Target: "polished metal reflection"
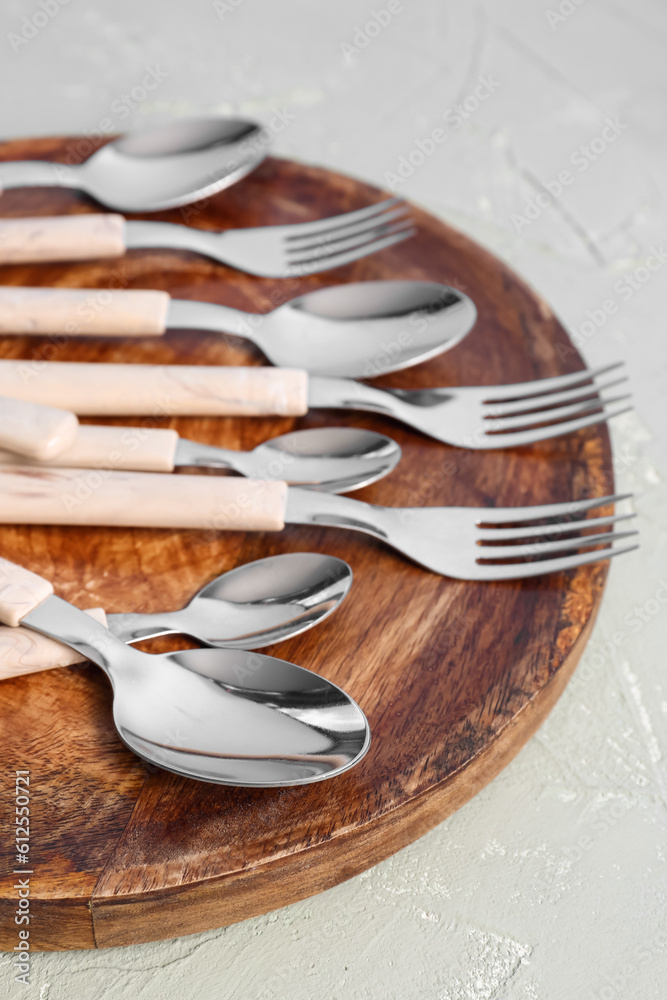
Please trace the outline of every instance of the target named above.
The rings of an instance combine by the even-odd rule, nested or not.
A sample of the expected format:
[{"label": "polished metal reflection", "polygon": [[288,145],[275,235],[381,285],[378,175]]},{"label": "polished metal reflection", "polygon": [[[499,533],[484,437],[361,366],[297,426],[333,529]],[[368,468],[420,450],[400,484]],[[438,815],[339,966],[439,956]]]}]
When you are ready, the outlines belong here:
[{"label": "polished metal reflection", "polygon": [[112,614],[107,616],[108,629],[118,638],[129,643],[170,633],[186,634],[207,645],[228,648],[258,649],[298,635],[325,620],[343,601],[350,589],[353,577],[351,568],[342,559],[317,553],[287,553],[247,563],[219,576],[198,592],[186,607],[179,611],[147,614]]},{"label": "polished metal reflection", "polygon": [[357,704],[340,689],[318,675],[293,664],[247,650],[201,649],[152,656],[131,648],[83,612],[53,595],[23,619],[22,623],[71,646],[104,669],[114,686],[113,717],[119,734],[128,747],[145,760],[185,777],[222,784],[267,787],[300,785],[339,775],[360,761],[370,745],[370,731],[365,716]]},{"label": "polished metal reflection", "polygon": [[389,437],[359,428],[335,427],[294,431],[263,443],[249,453],[219,448],[184,439],[179,440],[175,456],[175,465],[181,467],[203,467],[219,466],[231,469],[249,478],[279,480],[313,489],[337,493],[355,490],[383,478],[395,468],[401,457],[401,447]]},{"label": "polished metal reflection", "polygon": [[202,329],[235,334],[253,342],[274,365],[304,369],[316,375],[370,378],[418,364],[452,348],[466,336],[476,321],[475,305],[466,295],[448,286],[432,282],[395,280],[354,283],[320,289],[298,297],[265,314],[250,314],[218,304],[185,300],[171,300],[167,323],[168,328]]},{"label": "polished metal reflection", "polygon": [[108,207],[124,212],[150,212],[190,203],[229,187],[256,168],[266,155],[268,148],[261,125],[245,119],[211,117],[179,120],[128,134],[106,145],[79,164],[65,165],[42,161],[8,162],[0,164],[0,189],[25,186],[61,186],[83,190]]}]

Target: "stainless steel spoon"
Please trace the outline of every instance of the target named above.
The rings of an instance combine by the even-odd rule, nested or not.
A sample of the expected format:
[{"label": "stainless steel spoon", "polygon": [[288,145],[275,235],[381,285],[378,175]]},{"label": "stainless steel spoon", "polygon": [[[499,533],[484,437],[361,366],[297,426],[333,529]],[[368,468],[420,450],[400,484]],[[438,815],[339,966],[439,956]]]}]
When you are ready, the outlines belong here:
[{"label": "stainless steel spoon", "polygon": [[418,364],[452,348],[470,331],[476,319],[476,309],[471,299],[455,289],[436,282],[388,280],[352,283],[320,289],[295,298],[267,314],[249,314],[216,304],[187,300],[171,300],[167,321],[168,328],[192,328],[235,333],[253,342],[275,366],[299,367],[314,374],[370,378]]},{"label": "stainless steel spoon", "polygon": [[182,438],[172,429],[85,425],[79,427],[73,444],[54,458],[43,461],[0,450],[0,465],[32,465],[74,468],[96,468],[109,466],[116,470],[173,472],[178,467],[218,467],[231,469],[249,478],[283,480],[290,484],[333,493],[349,492],[381,479],[394,469],[401,457],[400,445],[387,436],[359,428],[339,427],[298,430],[267,441],[248,452],[225,449]]},{"label": "stainless steel spoon", "polygon": [[48,582],[5,560],[0,560],[3,587],[0,596],[0,620],[6,625],[22,625],[69,645],[103,669],[113,684],[113,718],[122,741],[140,757],[160,767],[189,778],[229,785],[274,787],[306,784],[341,774],[362,759],[370,744],[369,724],[359,706],[337,686],[304,668],[255,652],[241,650],[197,649],[159,655],[145,654],[125,644],[83,612],[54,595]]},{"label": "stainless steel spoon", "polygon": [[238,472],[248,478],[278,480],[329,493],[349,492],[370,484],[388,475],[397,465],[401,457],[401,446],[387,436],[359,428],[333,427],[298,430],[266,441],[248,453],[220,449],[181,439],[177,447],[175,464],[182,466],[201,466],[222,465]]},{"label": "stainless steel spoon", "polygon": [[123,212],[150,212],[186,204],[213,194],[235,183],[257,167],[269,149],[261,125],[248,120],[219,117],[183,119],[124,135],[95,152],[82,163],[73,165],[42,161],[16,161],[0,163],[0,189],[28,186],[56,186],[81,189],[91,195],[99,202]]},{"label": "stainless steel spoon", "polygon": [[312,553],[287,553],[255,561],[238,567],[221,575],[200,590],[185,608],[175,612],[111,614],[106,617],[109,630],[122,641],[130,643],[162,635],[177,633],[187,635],[207,645],[224,648],[257,649],[291,638],[324,621],[340,604],[349,592],[353,578],[352,569],[342,560],[328,555]]},{"label": "stainless steel spoon", "polygon": [[[123,641],[130,643],[162,635],[178,633],[191,636],[203,644],[220,648],[257,649],[296,636],[325,620],[344,601],[352,582],[352,571],[346,563],[334,557],[312,553],[288,553],[267,558],[240,566],[219,576],[202,589],[183,610],[150,614],[114,614],[106,616],[89,612],[99,621],[105,620],[111,632]],[[41,672],[78,662],[82,659],[45,639],[34,636],[28,641],[22,630],[0,628],[0,680],[36,671]]]},{"label": "stainless steel spoon", "polygon": [[390,280],[352,283],[322,288],[297,297],[266,313],[249,313],[220,304],[194,300],[171,299],[167,293],[154,290],[103,290],[0,286],[0,332],[4,334],[65,334],[69,337],[112,336],[159,336],[172,329],[197,329],[238,336],[256,345],[273,365],[302,369],[317,375],[369,378],[415,365],[454,347],[471,330],[477,316],[473,301],[455,289],[435,282]]}]

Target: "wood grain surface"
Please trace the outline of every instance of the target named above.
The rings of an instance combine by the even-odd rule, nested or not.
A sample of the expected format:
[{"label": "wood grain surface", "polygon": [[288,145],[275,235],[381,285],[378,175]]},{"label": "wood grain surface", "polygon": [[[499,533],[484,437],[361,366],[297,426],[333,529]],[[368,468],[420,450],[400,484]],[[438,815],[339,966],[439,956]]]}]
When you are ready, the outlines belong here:
[{"label": "wood grain surface", "polygon": [[[188,781],[145,764],[125,748],[112,727],[110,686],[99,669],[83,664],[1,682],[0,733],[2,744],[2,947],[11,951],[17,942],[13,837],[15,769],[31,770],[31,947],[48,950],[94,948],[172,937],[238,921],[318,892],[361,872],[426,832],[492,780],[539,726],[567,682],[583,649],[603,592],[607,563],[528,581],[479,584],[447,580],[418,568],[369,537],[327,529],[289,527],[281,532],[252,534],[187,531],[24,527],[0,528],[0,554],[48,577],[61,596],[84,608],[145,612],[179,608],[209,579],[243,562],[285,551],[323,551],[345,558],[354,569],[355,585],[341,609],[318,628],[266,651],[319,672],[346,689],[367,712],[373,733],[372,749],[359,767],[331,782],[284,790],[233,789]],[[418,278],[450,283],[473,297],[480,318],[468,338],[447,355],[380,381],[402,387],[512,382],[577,370],[584,365],[551,310],[502,263],[441,222],[416,209],[418,237],[366,260],[310,278],[278,281],[249,276],[184,251],[134,251],[118,259],[75,263],[6,265],[0,269],[0,284],[165,289],[178,298],[201,298],[252,311],[267,310],[303,291],[351,280]],[[360,499],[390,505],[521,505],[604,495],[614,488],[608,432],[601,426],[528,448],[485,453],[446,447],[379,416],[316,411],[303,418],[193,418],[148,420],[197,440],[245,450],[296,427],[350,424],[388,433],[401,443],[405,458],[390,477],[357,493]],[[252,176],[210,200],[155,217],[212,229],[305,221],[366,206],[385,195],[344,175],[270,158]],[[218,365],[262,363],[244,341],[179,330],[161,339],[69,341],[61,336],[0,338],[0,358],[68,360]],[[82,194],[54,189],[6,191],[0,199],[0,215],[14,218],[100,211],[99,206]],[[1,159],[76,159],[79,138],[14,141],[0,146]],[[143,648],[174,648],[164,638]]]}]

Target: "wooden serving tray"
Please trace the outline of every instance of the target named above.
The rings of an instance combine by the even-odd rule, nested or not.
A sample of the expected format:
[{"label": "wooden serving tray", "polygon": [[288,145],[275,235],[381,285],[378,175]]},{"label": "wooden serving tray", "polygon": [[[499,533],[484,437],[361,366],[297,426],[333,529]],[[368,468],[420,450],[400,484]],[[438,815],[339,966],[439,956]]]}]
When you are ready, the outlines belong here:
[{"label": "wooden serving tray", "polygon": [[[112,727],[110,686],[100,670],[85,665],[3,681],[0,708],[3,786],[13,785],[15,769],[29,769],[31,804],[31,947],[44,950],[97,948],[173,937],[239,921],[316,893],[358,874],[425,833],[491,781],[530,737],[555,703],[580,657],[601,599],[608,563],[521,582],[482,584],[453,581],[424,571],[369,537],[337,530],[291,527],[279,534],[204,534],[193,531],[62,529],[0,526],[0,554],[50,578],[61,596],[84,608],[102,605],[109,612],[179,609],[207,580],[244,562],[286,551],[324,551],[346,559],[354,569],[355,583],[343,607],[322,626],[266,651],[318,671],[348,691],[367,712],[373,733],[372,749],[361,765],[339,778],[312,786],[279,790],[234,789],[189,781],[145,764],[125,748]],[[183,251],[135,251],[116,261],[0,267],[1,284],[152,288],[260,312],[319,285],[382,278],[428,279],[452,284],[472,297],[480,313],[475,329],[453,352],[382,381],[404,387],[513,382],[579,370],[584,364],[548,306],[500,261],[438,220],[415,209],[419,236],[356,264],[302,280],[260,280]],[[163,422],[188,437],[241,449],[297,427],[350,424],[387,432],[401,443],[405,457],[391,477],[357,493],[360,499],[387,505],[526,505],[613,492],[609,437],[603,425],[533,447],[499,452],[469,452],[444,446],[379,416],[316,411],[304,419],[175,419]],[[271,158],[239,185],[191,208],[161,213],[154,217],[214,229],[306,221],[362,207],[385,196],[375,188],[323,169]],[[189,331],[160,339],[57,342],[44,338],[1,338],[0,358],[211,364],[260,364],[262,358],[241,342]],[[13,217],[101,211],[92,201],[75,191],[21,189],[1,195],[0,215]],[[10,951],[17,944],[13,800],[7,792],[2,809],[2,947]],[[0,159],[67,159],[78,139],[14,141],[0,146]],[[170,648],[164,639],[149,648]]]}]

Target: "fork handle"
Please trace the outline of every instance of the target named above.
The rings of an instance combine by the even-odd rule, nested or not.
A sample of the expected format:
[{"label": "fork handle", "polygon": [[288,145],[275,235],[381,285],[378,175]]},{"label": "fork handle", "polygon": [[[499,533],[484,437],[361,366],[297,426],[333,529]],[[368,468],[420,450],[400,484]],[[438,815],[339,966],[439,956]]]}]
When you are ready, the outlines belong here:
[{"label": "fork handle", "polygon": [[165,331],[170,299],[169,293],[163,291],[136,289],[75,289],[2,286],[0,290],[0,334],[62,334],[75,337],[98,336],[161,336]]},{"label": "fork handle", "polygon": [[[159,473],[130,473],[104,470],[48,469],[35,476],[34,470],[23,467],[8,467],[0,471],[0,524],[25,524],[110,527],[204,529],[204,541],[219,531],[279,531],[284,527],[288,490],[285,482],[196,475],[175,475],[167,477]],[[2,615],[2,583],[0,574],[0,621],[10,624]]]},{"label": "fork handle", "polygon": [[78,426],[78,421],[75,415],[69,411],[0,396],[0,448],[5,448],[34,460],[46,460],[55,458],[71,446],[74,442]]},{"label": "fork handle", "polygon": [[[0,681],[29,673],[43,671],[85,662],[86,658],[82,653],[46,636],[19,625],[15,627],[0,626]],[[106,625],[106,614],[101,608],[86,610],[86,614],[101,624]]]},{"label": "fork handle", "polygon": [[260,416],[265,415],[298,416],[308,411],[308,376],[306,371],[264,367],[186,366],[158,366],[135,364],[84,363],[0,360],[0,393],[14,398],[68,408],[80,416]]},{"label": "fork handle", "polygon": [[88,260],[107,257],[118,257],[125,253],[125,219],[119,214],[86,214],[38,218],[0,219],[0,264],[10,264],[34,262]]}]

